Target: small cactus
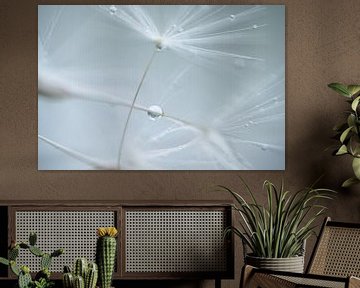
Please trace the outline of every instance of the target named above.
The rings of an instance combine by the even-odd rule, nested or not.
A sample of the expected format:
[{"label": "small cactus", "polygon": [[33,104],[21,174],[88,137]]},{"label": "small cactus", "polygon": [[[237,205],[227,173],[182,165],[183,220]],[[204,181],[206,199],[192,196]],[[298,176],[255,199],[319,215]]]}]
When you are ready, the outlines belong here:
[{"label": "small cactus", "polygon": [[[50,254],[42,252],[36,245],[37,237],[35,233],[30,233],[29,240],[29,244],[23,242],[17,243],[12,239],[8,252],[8,259],[0,257],[0,263],[9,266],[12,271],[18,278],[18,284],[19,288],[40,287],[51,287],[52,282],[50,280],[50,273],[49,269],[51,264],[52,258],[59,256],[64,253],[63,249],[59,249]],[[35,281],[33,281],[30,274],[30,270],[28,266],[22,266],[21,268],[17,265],[16,260],[19,254],[20,249],[30,250],[28,251],[37,257],[41,257],[41,264],[40,262],[41,270],[35,275]]]},{"label": "small cactus", "polygon": [[35,275],[35,280],[39,281],[40,280],[43,278],[44,279],[50,279],[50,276],[51,274],[48,268],[45,268],[41,270]]},{"label": "small cactus", "polygon": [[85,285],[84,280],[82,276],[76,276],[74,277],[73,286],[75,288],[85,288]]},{"label": "small cactus", "polygon": [[116,241],[117,231],[115,227],[108,227],[104,228],[97,228],[97,234],[99,237],[97,241],[96,253],[96,257],[97,263],[99,270],[99,280],[101,288],[110,288],[111,286],[112,276],[114,269],[116,254]]},{"label": "small cactus", "polygon": [[30,270],[27,266],[23,266],[19,275],[18,282],[18,284],[19,288],[28,288],[31,283],[32,283],[32,279],[30,274]]},{"label": "small cactus", "polygon": [[74,271],[72,274],[69,266],[64,266],[63,281],[63,288],[78,288],[77,286],[85,288],[95,288],[96,286],[98,275],[98,269],[96,264],[92,262],[88,264],[87,258],[77,258],[74,264]]},{"label": "small cactus", "polygon": [[98,277],[98,267],[96,263],[89,263],[87,273],[86,271],[85,284],[85,288],[95,288],[96,286],[97,281]]},{"label": "small cactus", "polygon": [[88,262],[86,258],[78,258],[75,262],[74,270],[74,274],[77,276],[81,276],[84,280],[85,279],[86,273],[88,266]]},{"label": "small cactus", "polygon": [[44,256],[42,255],[44,254],[38,247],[34,246],[30,246],[29,249],[30,252],[34,255],[38,257]]},{"label": "small cactus", "polygon": [[63,283],[63,287],[66,288],[73,288],[74,282],[74,275],[73,277],[72,273],[64,273],[62,279]]},{"label": "small cactus", "polygon": [[50,254],[46,253],[45,252],[41,258],[41,262],[40,263],[41,269],[49,269],[52,261],[52,258]]},{"label": "small cactus", "polygon": [[9,250],[8,253],[9,260],[13,260],[15,261],[19,254],[19,246],[15,246],[15,247]]},{"label": "small cactus", "polygon": [[29,243],[31,246],[35,246],[37,241],[37,234],[33,232],[31,232],[29,236]]}]

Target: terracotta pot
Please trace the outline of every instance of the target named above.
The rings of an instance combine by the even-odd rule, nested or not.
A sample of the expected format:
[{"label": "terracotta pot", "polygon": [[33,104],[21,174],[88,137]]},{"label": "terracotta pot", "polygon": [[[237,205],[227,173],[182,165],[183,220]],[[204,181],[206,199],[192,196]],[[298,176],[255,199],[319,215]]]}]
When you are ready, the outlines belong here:
[{"label": "terracotta pot", "polygon": [[245,259],[245,263],[252,266],[260,268],[273,270],[277,271],[281,271],[294,272],[303,273],[304,271],[304,256],[298,256],[286,258],[269,258],[257,257],[249,255],[246,255]]}]

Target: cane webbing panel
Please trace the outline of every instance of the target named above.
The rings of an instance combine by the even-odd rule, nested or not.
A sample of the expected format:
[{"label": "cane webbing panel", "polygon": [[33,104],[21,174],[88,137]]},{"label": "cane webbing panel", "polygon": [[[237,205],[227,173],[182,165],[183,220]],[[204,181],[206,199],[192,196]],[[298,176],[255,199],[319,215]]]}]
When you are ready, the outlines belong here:
[{"label": "cane webbing panel", "polygon": [[309,286],[313,287],[340,288],[345,288],[345,278],[343,282],[327,280],[310,278],[306,278],[289,276],[276,276],[282,279],[286,280],[297,285],[294,287],[305,287]]},{"label": "cane webbing panel", "polygon": [[268,288],[272,287],[291,288],[295,288],[297,287],[295,283],[286,280],[279,277],[274,276],[270,274],[260,273],[255,273],[245,284],[243,287],[250,288]]},{"label": "cane webbing panel", "polygon": [[[62,272],[64,264],[72,267],[74,260],[79,257],[85,257],[91,261],[95,260],[96,242],[96,228],[106,226],[115,226],[115,211],[16,211],[16,242],[24,241],[28,243],[29,233],[33,231],[37,232],[37,246],[47,253],[50,253],[59,248],[64,248],[65,253],[59,257],[53,259],[50,269],[53,272]],[[18,263],[28,265],[31,271],[38,271],[40,268],[40,258],[33,255],[28,251],[21,250],[18,259]]]},{"label": "cane webbing panel", "polygon": [[125,216],[126,225],[125,229],[125,247],[126,251],[125,272],[218,272],[226,271],[226,251],[223,236],[223,232],[226,225],[226,217],[224,211],[218,211],[164,210],[139,210],[137,211],[126,211]]},{"label": "cane webbing panel", "polygon": [[338,227],[326,226],[324,230],[314,260],[309,272],[315,274],[337,276],[353,276],[360,277],[360,228]]}]

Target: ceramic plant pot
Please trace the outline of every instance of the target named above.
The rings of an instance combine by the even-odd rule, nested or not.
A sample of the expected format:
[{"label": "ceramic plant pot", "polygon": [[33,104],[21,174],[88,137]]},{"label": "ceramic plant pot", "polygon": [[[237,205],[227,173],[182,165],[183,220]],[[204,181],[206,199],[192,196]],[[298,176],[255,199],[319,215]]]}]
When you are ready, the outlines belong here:
[{"label": "ceramic plant pot", "polygon": [[273,270],[278,271],[282,271],[302,273],[304,272],[304,256],[298,256],[286,258],[269,258],[257,257],[249,255],[246,255],[245,259],[245,263],[252,266],[259,268]]}]

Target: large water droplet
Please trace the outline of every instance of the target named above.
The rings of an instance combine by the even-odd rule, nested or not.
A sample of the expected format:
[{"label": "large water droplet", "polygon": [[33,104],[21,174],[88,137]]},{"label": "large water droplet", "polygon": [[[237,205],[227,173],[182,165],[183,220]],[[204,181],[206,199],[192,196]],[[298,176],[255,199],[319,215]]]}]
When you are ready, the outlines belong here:
[{"label": "large water droplet", "polygon": [[117,9],[118,8],[114,5],[111,5],[109,8],[110,14],[113,15],[116,13]]},{"label": "large water droplet", "polygon": [[149,111],[147,113],[150,119],[154,121],[157,119],[162,117],[164,113],[162,108],[160,106],[156,105],[153,105],[148,108]]},{"label": "large water droplet", "polygon": [[264,144],[262,145],[261,146],[261,150],[266,151],[268,149],[268,145]]},{"label": "large water droplet", "polygon": [[236,17],[234,16],[236,15],[231,14],[229,17],[232,22]]}]

